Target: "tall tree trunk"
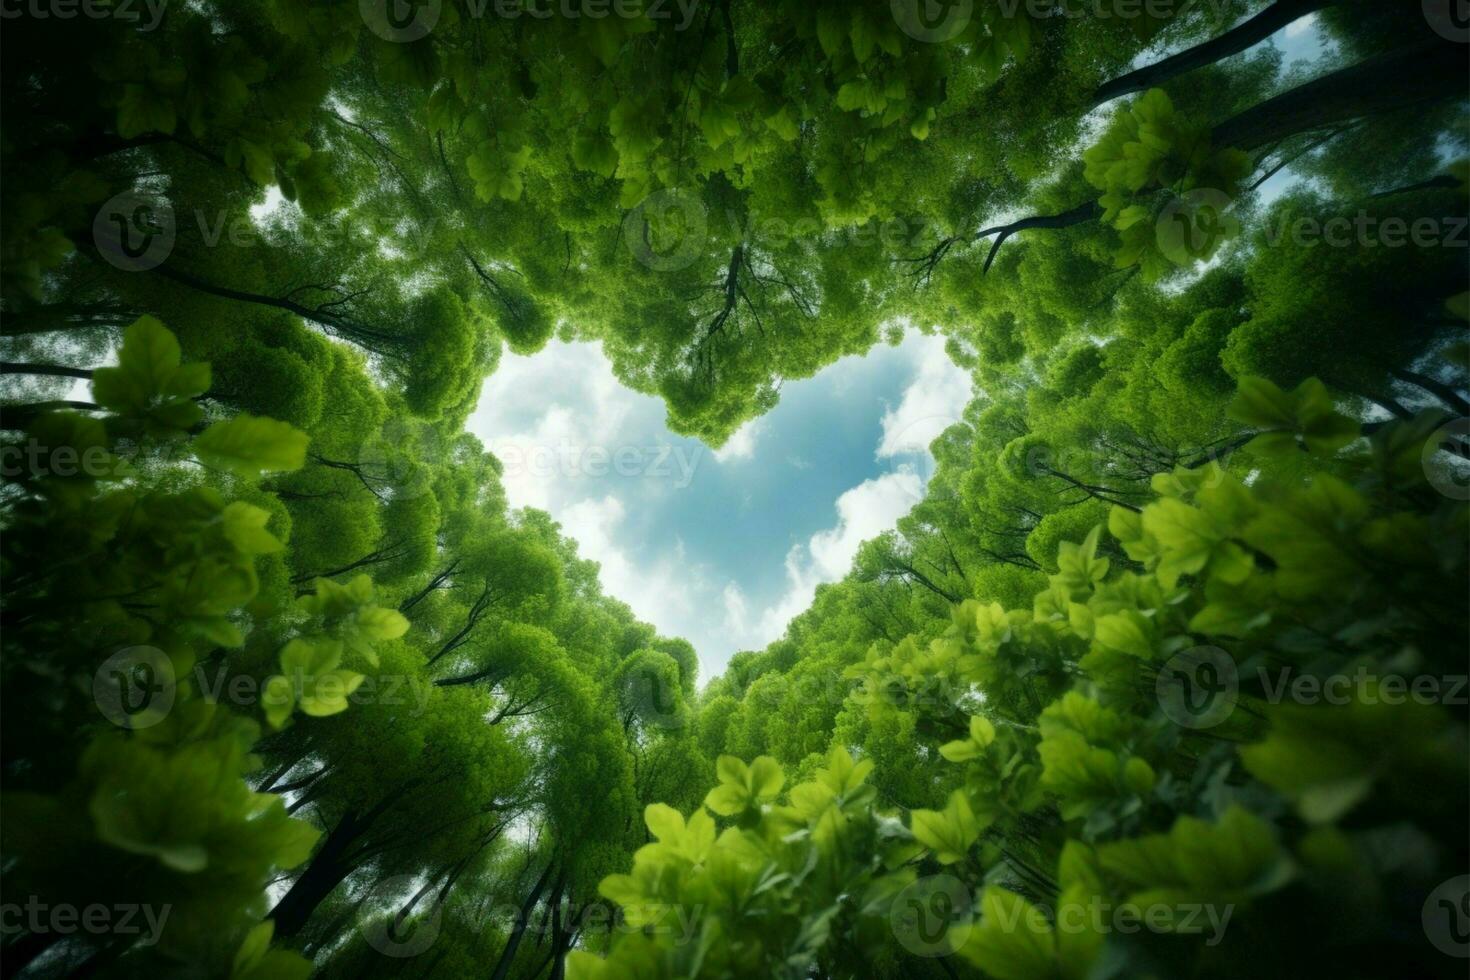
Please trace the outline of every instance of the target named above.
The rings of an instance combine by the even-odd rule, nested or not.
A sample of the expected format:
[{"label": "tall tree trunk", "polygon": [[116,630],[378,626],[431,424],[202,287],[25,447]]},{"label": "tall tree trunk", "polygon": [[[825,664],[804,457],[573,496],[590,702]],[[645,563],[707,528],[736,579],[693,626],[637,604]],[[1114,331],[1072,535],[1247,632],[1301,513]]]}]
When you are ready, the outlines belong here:
[{"label": "tall tree trunk", "polygon": [[522,905],[512,931],[491,975],[491,980],[505,980],[528,925],[531,913],[545,888],[556,861],[551,861],[545,868],[536,882],[531,892]]},{"label": "tall tree trunk", "polygon": [[1270,6],[1221,35],[1152,64],[1136,69],[1102,84],[1094,93],[1090,106],[1095,107],[1116,98],[1159,86],[1174,78],[1214,63],[1246,50],[1302,17],[1340,0],[1278,0]]},{"label": "tall tree trunk", "polygon": [[272,910],[270,916],[275,922],[275,935],[278,939],[292,937],[299,933],[315,910],[354,868],[346,859],[346,852],[366,829],[366,824],[353,812],[347,812],[339,821],[320,846],[305,870]]},{"label": "tall tree trunk", "polygon": [[1437,39],[1381,54],[1297,87],[1246,110],[1215,127],[1212,139],[1217,146],[1252,150],[1305,131],[1336,125],[1353,119],[1405,110],[1426,103],[1464,93],[1465,82],[1470,66],[1470,48]]}]

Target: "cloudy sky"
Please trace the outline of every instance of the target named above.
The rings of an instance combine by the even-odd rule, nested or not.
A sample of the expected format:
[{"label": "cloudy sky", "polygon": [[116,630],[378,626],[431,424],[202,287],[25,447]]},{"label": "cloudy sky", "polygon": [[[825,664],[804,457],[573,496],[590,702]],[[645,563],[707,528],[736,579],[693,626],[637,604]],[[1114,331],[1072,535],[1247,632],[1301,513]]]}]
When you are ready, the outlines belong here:
[{"label": "cloudy sky", "polygon": [[688,638],[700,653],[702,680],[715,676],[738,650],[761,648],[780,635],[790,618],[808,606],[816,586],[844,575],[859,543],[891,527],[920,497],[933,464],[925,448],[934,436],[959,417],[969,396],[969,377],[949,362],[939,339],[912,333],[898,347],[878,346],[866,358],[845,358],[810,380],[786,383],[778,407],[741,430],[719,452],[667,430],[662,401],[621,387],[597,345],[554,342],[532,357],[507,356],[485,387],[467,427],[506,463],[505,485],[512,505],[546,509],[578,543],[583,555],[601,563],[603,587],[666,635]]}]

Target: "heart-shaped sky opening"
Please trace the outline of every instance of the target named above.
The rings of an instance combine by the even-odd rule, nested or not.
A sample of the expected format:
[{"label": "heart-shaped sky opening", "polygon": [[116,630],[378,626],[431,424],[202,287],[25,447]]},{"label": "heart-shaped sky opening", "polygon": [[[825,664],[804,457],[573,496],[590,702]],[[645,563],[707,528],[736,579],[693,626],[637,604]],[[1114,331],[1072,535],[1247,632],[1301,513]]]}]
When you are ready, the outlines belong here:
[{"label": "heart-shaped sky opening", "polygon": [[668,430],[663,402],[620,385],[598,345],[554,341],[531,357],[508,355],[487,382],[467,428],[501,459],[510,506],[546,509],[578,544],[581,555],[600,562],[603,590],[630,604],[638,618],[656,626],[662,635],[684,637],[699,651],[701,682],[721,673],[735,651],[764,648],[811,602],[816,585],[845,576],[860,543],[890,528],[921,498],[932,466],[927,444],[960,418],[972,391],[969,375],[949,361],[941,339],[912,332],[897,346],[878,345],[865,357],[844,358],[811,379],[786,383],[775,409],[742,427],[719,451]]}]

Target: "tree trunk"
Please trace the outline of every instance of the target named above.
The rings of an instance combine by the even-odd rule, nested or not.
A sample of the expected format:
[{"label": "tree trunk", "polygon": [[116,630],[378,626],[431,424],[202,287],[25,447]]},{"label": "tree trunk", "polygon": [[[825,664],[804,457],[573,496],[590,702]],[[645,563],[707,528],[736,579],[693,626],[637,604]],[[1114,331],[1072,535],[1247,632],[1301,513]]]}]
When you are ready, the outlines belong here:
[{"label": "tree trunk", "polygon": [[312,858],[306,869],[269,914],[275,923],[275,938],[280,939],[297,935],[317,908],[354,868],[345,859],[347,850],[366,829],[367,822],[361,821],[354,812],[347,812],[338,822]]},{"label": "tree trunk", "polygon": [[530,915],[546,886],[555,862],[547,865],[536,882],[530,894],[522,905],[516,922],[492,974],[491,980],[505,980],[529,922]]},{"label": "tree trunk", "polygon": [[1156,87],[1174,78],[1209,65],[1246,50],[1302,17],[1340,0],[1278,0],[1256,15],[1217,37],[1157,62],[1132,71],[1106,82],[1096,90],[1090,105],[1095,107],[1116,98]]},{"label": "tree trunk", "polygon": [[1332,126],[1358,118],[1400,111],[1462,93],[1470,63],[1470,48],[1438,39],[1381,54],[1292,89],[1255,106],[1216,126],[1212,135],[1216,146],[1253,150],[1302,132]]}]

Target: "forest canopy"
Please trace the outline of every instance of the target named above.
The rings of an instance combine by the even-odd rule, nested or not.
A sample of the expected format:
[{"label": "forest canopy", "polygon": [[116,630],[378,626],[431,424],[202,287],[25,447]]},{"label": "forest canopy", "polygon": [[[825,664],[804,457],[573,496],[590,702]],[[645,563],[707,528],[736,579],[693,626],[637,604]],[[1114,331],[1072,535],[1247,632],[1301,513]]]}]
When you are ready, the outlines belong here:
[{"label": "forest canopy", "polygon": [[[0,63],[0,957],[5,977],[859,978],[1035,979],[1462,976],[1470,943],[1470,36],[1462,3],[1323,0],[28,0],[4,6]],[[464,426],[501,359],[562,341],[598,344],[622,386],[662,400],[670,430],[717,448],[779,403],[783,387],[914,331],[936,337],[973,382],[970,404],[929,446],[936,466],[922,497],[771,643],[702,678],[695,647],[638,619],[551,513],[508,501],[502,461]],[[1306,33],[1315,56],[1287,62],[1277,41]]]}]

